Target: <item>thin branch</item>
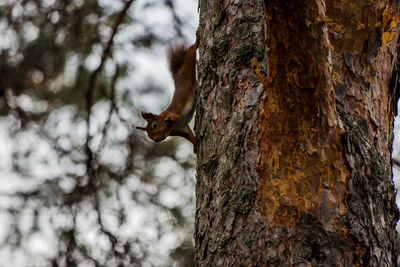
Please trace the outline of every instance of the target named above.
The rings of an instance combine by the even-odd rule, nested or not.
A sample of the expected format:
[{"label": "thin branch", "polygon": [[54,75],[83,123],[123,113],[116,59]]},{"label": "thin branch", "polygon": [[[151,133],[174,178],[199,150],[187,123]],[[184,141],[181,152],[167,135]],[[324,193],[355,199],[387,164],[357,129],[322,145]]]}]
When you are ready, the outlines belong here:
[{"label": "thin branch", "polygon": [[111,92],[110,101],[111,101],[110,105],[110,109],[107,120],[106,121],[103,127],[102,132],[102,138],[99,145],[97,152],[98,153],[102,151],[104,149],[105,145],[107,130],[111,122],[111,118],[115,110],[118,114],[118,107],[116,101],[116,83],[118,79],[119,75],[119,67],[117,64],[115,73],[112,79],[111,86]]},{"label": "thin branch", "polygon": [[102,69],[104,65],[106,60],[110,54],[114,38],[118,30],[118,28],[122,22],[129,8],[133,2],[135,0],[131,0],[127,2],[126,3],[124,7],[119,14],[116,21],[115,22],[113,28],[112,33],[109,40],[106,45],[105,49],[103,50],[103,54],[99,65],[92,73],[90,77],[89,83],[87,88],[86,95],[87,107],[86,105],[87,110],[87,114],[90,115],[90,110],[93,103],[93,94],[95,87],[97,76],[98,74]]},{"label": "thin branch", "polygon": [[90,128],[90,122],[91,110],[93,103],[94,92],[96,84],[96,80],[98,75],[102,69],[104,65],[106,60],[110,54],[114,38],[118,30],[118,28],[122,22],[129,8],[134,1],[135,0],[129,0],[124,7],[120,12],[114,24],[110,38],[107,43],[103,51],[101,61],[99,65],[91,74],[87,88],[86,93],[86,109],[87,119],[86,117],[87,125],[87,134],[85,146],[86,156],[87,154],[87,160],[86,164],[87,168],[87,172],[89,173],[91,168],[91,164],[93,160],[93,153],[90,148],[89,145],[91,138],[89,130]]}]

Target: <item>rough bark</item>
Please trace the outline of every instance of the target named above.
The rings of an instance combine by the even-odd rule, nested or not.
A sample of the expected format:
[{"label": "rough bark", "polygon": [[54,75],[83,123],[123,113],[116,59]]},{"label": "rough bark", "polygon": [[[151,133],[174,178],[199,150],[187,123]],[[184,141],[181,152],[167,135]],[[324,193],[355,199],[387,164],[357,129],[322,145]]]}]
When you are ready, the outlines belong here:
[{"label": "rough bark", "polygon": [[222,1],[200,0],[200,57],[198,69],[196,132],[198,143],[198,159],[196,192],[195,261],[197,266],[358,266],[395,266],[395,226],[397,218],[391,172],[390,158],[392,137],[393,93],[388,86],[396,53],[396,43],[399,27],[397,21],[398,1],[392,1],[388,7],[385,1],[338,0],[282,1],[229,0]]}]

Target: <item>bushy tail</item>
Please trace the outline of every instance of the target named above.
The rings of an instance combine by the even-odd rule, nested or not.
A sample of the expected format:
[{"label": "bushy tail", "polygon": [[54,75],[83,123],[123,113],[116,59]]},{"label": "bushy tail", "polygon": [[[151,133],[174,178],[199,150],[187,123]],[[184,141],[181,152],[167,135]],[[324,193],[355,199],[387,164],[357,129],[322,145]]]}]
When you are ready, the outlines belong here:
[{"label": "bushy tail", "polygon": [[181,45],[177,45],[170,48],[168,54],[169,63],[171,72],[172,72],[173,76],[177,73],[183,64],[185,57],[186,54],[188,50],[188,46],[184,44],[179,44]]}]

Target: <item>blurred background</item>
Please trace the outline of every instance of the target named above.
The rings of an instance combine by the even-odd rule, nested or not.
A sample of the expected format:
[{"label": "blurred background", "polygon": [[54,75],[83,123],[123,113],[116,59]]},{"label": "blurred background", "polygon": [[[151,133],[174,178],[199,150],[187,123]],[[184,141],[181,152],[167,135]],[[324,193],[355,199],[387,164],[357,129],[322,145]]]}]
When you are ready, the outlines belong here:
[{"label": "blurred background", "polygon": [[[0,246],[0,266],[192,266],[193,246],[195,159],[191,144],[183,139],[171,138],[160,144],[153,143],[141,132],[135,130],[134,126],[146,124],[139,114],[141,110],[158,113],[170,103],[174,88],[166,60],[168,46],[185,41],[189,44],[194,42],[198,21],[197,0],[0,0]],[[393,158],[400,163],[400,140],[395,133]],[[400,167],[394,164],[395,184],[399,184]],[[399,133],[400,123],[395,120],[395,132]]]},{"label": "blurred background", "polygon": [[[191,144],[180,138],[169,138],[166,142],[155,144],[133,127],[146,124],[139,114],[141,110],[158,113],[168,106],[174,89],[166,60],[168,46],[185,41],[189,44],[194,41],[198,21],[197,0],[138,0],[132,1],[104,0],[0,0],[0,245],[0,266],[156,266],[192,266],[193,242],[195,159]],[[133,1],[128,11],[123,10]]]}]

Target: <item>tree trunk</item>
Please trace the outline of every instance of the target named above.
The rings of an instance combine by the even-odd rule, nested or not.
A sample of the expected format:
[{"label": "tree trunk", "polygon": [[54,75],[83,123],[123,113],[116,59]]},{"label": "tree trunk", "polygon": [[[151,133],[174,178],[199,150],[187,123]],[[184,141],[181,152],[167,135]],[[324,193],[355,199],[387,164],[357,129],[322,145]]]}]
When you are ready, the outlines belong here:
[{"label": "tree trunk", "polygon": [[196,193],[197,201],[195,231],[195,266],[396,266],[395,237],[395,225],[398,217],[395,205],[390,159],[392,139],[393,93],[389,86],[393,64],[396,58],[396,44],[399,28],[397,15],[399,0],[393,1],[386,7],[386,1],[344,0],[318,0],[266,1],[252,0],[228,1],[200,0],[200,37],[197,94],[196,134],[198,143],[198,160]]}]

